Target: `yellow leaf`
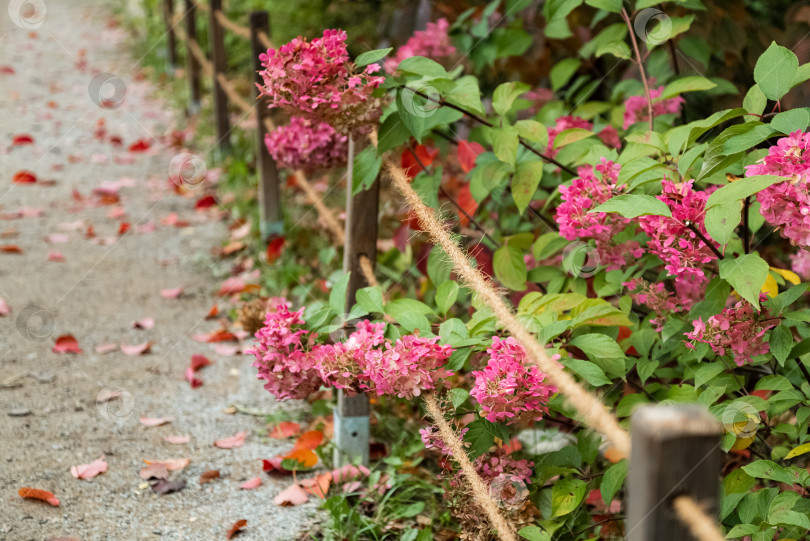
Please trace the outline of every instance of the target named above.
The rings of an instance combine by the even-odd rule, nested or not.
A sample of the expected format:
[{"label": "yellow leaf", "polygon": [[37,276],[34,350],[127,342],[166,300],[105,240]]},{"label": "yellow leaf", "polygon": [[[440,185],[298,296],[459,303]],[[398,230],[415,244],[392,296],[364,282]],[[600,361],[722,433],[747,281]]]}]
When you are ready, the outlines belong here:
[{"label": "yellow leaf", "polygon": [[770,270],[782,276],[786,281],[790,282],[795,285],[798,285],[801,281],[799,276],[795,273],[789,270],[776,268],[774,267],[770,267]]},{"label": "yellow leaf", "polygon": [[751,445],[755,439],[753,436],[749,438],[737,438],[734,444],[730,449],[736,451],[745,449]]},{"label": "yellow leaf", "polygon": [[798,446],[791,450],[783,459],[791,459],[806,453],[810,452],[810,442]]},{"label": "yellow leaf", "polygon": [[766,293],[768,297],[775,297],[778,293],[778,285],[774,277],[769,273],[761,289],[761,292]]}]

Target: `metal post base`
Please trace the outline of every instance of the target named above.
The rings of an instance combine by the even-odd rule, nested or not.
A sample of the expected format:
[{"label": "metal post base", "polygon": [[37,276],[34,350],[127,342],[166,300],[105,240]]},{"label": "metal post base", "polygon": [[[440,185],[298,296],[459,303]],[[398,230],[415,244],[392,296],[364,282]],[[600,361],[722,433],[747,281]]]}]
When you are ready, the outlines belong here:
[{"label": "metal post base", "polygon": [[335,468],[348,464],[361,464],[368,467],[369,461],[369,451],[370,425],[368,416],[350,417],[342,417],[336,408],[334,414],[334,442],[335,446],[333,458]]}]

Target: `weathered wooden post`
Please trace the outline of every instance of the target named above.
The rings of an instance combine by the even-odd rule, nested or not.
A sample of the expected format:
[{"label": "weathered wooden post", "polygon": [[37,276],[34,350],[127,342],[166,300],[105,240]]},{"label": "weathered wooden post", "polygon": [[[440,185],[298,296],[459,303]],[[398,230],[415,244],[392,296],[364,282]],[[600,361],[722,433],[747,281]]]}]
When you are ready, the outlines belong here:
[{"label": "weathered wooden post", "polygon": [[692,404],[649,406],[638,407],[631,420],[632,451],[629,464],[626,541],[685,541],[693,539],[687,528],[676,516],[671,504],[676,497],[686,495],[691,497],[710,514],[717,514],[720,491],[720,474],[722,466],[721,438],[723,430],[719,422],[703,407]]},{"label": "weathered wooden post", "polygon": [[[344,249],[343,271],[351,273],[347,290],[346,305],[347,314],[355,303],[357,290],[369,285],[360,269],[360,259],[363,255],[368,258],[373,266],[376,261],[376,248],[378,227],[379,179],[375,180],[371,187],[352,196],[354,147],[354,141],[349,138],[349,161],[347,169],[346,231]],[[370,425],[369,420],[369,400],[367,395],[347,396],[342,390],[338,390],[337,407],[334,412],[334,424],[335,444],[334,461],[337,466],[350,462],[358,462],[368,466],[369,460]]]},{"label": "weathered wooden post", "polygon": [[224,39],[224,30],[216,14],[222,10],[222,0],[210,0],[209,17],[209,33],[212,67],[213,109],[214,107],[215,131],[217,138],[217,145],[222,152],[227,151],[230,147],[229,135],[230,131],[230,123],[228,109],[228,98],[218,78],[220,74],[225,75],[227,70],[227,63]]},{"label": "weathered wooden post", "polygon": [[[283,235],[283,221],[281,212],[279,176],[277,165],[265,147],[265,136],[268,132],[265,121],[270,115],[266,100],[259,96],[258,90],[254,85],[254,95],[257,99],[256,106],[256,159],[257,163],[260,212],[260,230],[263,241],[267,242],[274,237]],[[251,49],[252,47],[254,76],[256,84],[262,84],[263,80],[259,73],[263,68],[259,55],[267,52],[259,37],[262,32],[269,36],[269,14],[265,11],[250,12]]]},{"label": "weathered wooden post", "polygon": [[164,20],[166,27],[167,49],[167,55],[168,71],[172,74],[176,73],[177,65],[177,55],[176,36],[173,29],[174,23],[174,0],[164,0],[163,5],[163,10]]},{"label": "weathered wooden post", "polygon": [[[191,52],[189,47],[187,47],[186,54],[187,73],[190,90],[190,100],[188,112],[191,116],[199,113],[201,106],[201,99],[200,76],[201,67],[199,63]],[[195,0],[185,0],[185,7],[186,13],[185,17],[186,29],[186,33],[189,41],[196,41],[196,4]]]}]

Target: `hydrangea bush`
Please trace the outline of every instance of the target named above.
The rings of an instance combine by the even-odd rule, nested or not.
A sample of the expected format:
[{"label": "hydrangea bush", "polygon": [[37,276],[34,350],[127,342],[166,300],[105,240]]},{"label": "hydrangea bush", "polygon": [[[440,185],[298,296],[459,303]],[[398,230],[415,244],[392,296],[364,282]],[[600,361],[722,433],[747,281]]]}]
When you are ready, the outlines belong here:
[{"label": "hydrangea bush", "polygon": [[[784,106],[790,92],[810,79],[810,70],[787,48],[772,42],[753,67],[753,85],[744,87],[676,61],[697,51],[689,33],[694,14],[680,15],[667,36],[671,46],[645,42],[631,23],[638,15],[613,2],[568,2],[544,4],[545,40],[573,39],[568,16],[574,10],[589,21],[576,58],[561,56],[542,82],[503,81],[507,65],[537,45],[514,12],[495,0],[486,10],[432,23],[398,48],[365,52],[352,62],[346,51],[346,33],[333,29],[310,41],[300,37],[263,56],[264,96],[313,130],[334,127],[334,144],[314,145],[301,136],[277,137],[271,148],[289,146],[287,158],[275,157],[287,167],[338,165],[340,136],[361,137],[375,129],[380,144],[356,156],[353,191],[377,177],[385,154],[403,166],[424,203],[438,211],[484,274],[503,290],[522,321],[561,366],[599,396],[624,422],[641,403],[696,402],[710,409],[725,429],[720,520],[730,539],[798,539],[807,534],[810,442],[810,318],[805,280],[810,279],[810,113]],[[627,460],[577,421],[545,374],[529,363],[523,347],[503,329],[488,308],[463,290],[440,248],[431,245],[418,223],[396,203],[383,205],[378,273],[385,285],[360,289],[355,306],[343,306],[349,276],[335,270],[327,280],[329,295],[296,310],[280,300],[270,312],[251,352],[264,386],[279,399],[305,398],[324,388],[366,393],[399,412],[410,411],[409,430],[424,443],[420,459],[433,461],[448,491],[444,502],[465,539],[490,539],[491,526],[458,474],[452,451],[424,419],[418,398],[432,392],[440,398],[475,467],[508,518],[527,539],[588,539],[621,536]],[[720,94],[731,108],[708,110]],[[348,310],[351,324],[335,323]]]}]

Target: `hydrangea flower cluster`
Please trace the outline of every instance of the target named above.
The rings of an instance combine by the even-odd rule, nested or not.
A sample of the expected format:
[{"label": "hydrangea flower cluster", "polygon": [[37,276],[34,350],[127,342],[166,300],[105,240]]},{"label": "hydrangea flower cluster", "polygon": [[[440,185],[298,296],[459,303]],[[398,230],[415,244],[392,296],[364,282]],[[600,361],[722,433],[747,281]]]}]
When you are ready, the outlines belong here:
[{"label": "hydrangea flower cluster", "polygon": [[560,235],[570,241],[578,239],[593,239],[600,263],[606,265],[608,270],[619,268],[625,264],[628,257],[639,258],[644,254],[638,242],[632,241],[618,243],[613,239],[633,222],[615,213],[593,213],[589,211],[623,191],[626,185],[617,185],[620,166],[602,157],[600,164],[593,166],[583,166],[578,169],[579,176],[573,180],[570,186],[561,185],[559,189],[562,201],[556,210],[555,219],[560,228]]},{"label": "hydrangea flower cluster", "polygon": [[[709,344],[715,353],[722,356],[729,350],[734,356],[734,360],[738,367],[752,361],[753,356],[769,353],[769,344],[762,339],[767,330],[775,326],[775,320],[769,317],[769,313],[765,308],[758,316],[751,304],[744,300],[736,303],[732,308],[726,308],[719,314],[712,316],[705,322],[700,318],[693,322],[693,332],[684,334],[687,338]],[[762,293],[759,300],[763,301],[768,297]],[[686,343],[687,347],[694,348],[694,344]]]},{"label": "hydrangea flower cluster", "polygon": [[810,251],[801,249],[796,253],[790,255],[790,258],[792,266],[792,270],[802,278],[802,280],[806,281],[810,280]]},{"label": "hydrangea flower cluster", "polygon": [[[703,269],[716,259],[716,255],[686,224],[692,224],[709,242],[715,242],[709,237],[704,224],[705,205],[710,191],[694,191],[693,186],[693,179],[680,185],[666,179],[662,181],[663,193],[657,198],[667,204],[673,217],[659,216],[640,216],[637,221],[650,239],[647,244],[648,250],[664,261],[666,270],[675,277],[675,286],[678,302],[688,309],[695,302],[701,299],[708,280]],[[713,244],[719,248],[718,243]]]},{"label": "hydrangea flower cluster", "polygon": [[763,175],[771,175],[787,177],[788,181],[774,184],[757,193],[757,199],[760,203],[760,211],[764,218],[775,227],[781,230],[781,234],[794,245],[810,249],[810,134],[797,131],[778,140],[776,145],[770,147],[768,154],[760,162],[746,167],[746,176]]},{"label": "hydrangea flower cluster", "polygon": [[[649,121],[649,112],[647,106],[647,100],[646,96],[631,96],[625,102],[625,110],[623,126],[625,130],[637,122],[644,122]],[[650,90],[650,97],[653,101],[652,107],[653,117],[660,116],[666,114],[679,114],[681,107],[685,102],[683,98],[679,96],[667,99],[659,99],[663,92],[665,86],[661,86]]]},{"label": "hydrangea flower cluster", "polygon": [[425,30],[415,31],[405,44],[398,49],[395,57],[387,59],[384,65],[386,72],[393,73],[400,62],[405,59],[415,56],[423,56],[435,60],[453,55],[456,51],[448,35],[449,23],[444,17],[434,22],[428,22]]},{"label": "hydrangea flower cluster", "polygon": [[633,301],[640,305],[644,305],[657,315],[656,319],[649,320],[655,327],[656,332],[660,332],[666,322],[665,316],[673,312],[678,312],[683,310],[684,308],[673,293],[667,290],[665,284],[662,282],[651,283],[641,278],[635,278],[622,284],[630,289],[629,294]]},{"label": "hydrangea flower cluster", "polygon": [[381,115],[381,101],[373,96],[374,91],[383,83],[384,77],[372,75],[380,69],[377,64],[371,64],[359,72],[349,58],[346,43],[347,33],[341,30],[326,29],[322,37],[308,41],[300,36],[277,49],[268,49],[267,53],[259,56],[265,69],[260,73],[264,84],[259,86],[260,93],[268,97],[270,107],[279,107],[294,115],[301,115],[318,122],[325,122],[343,134],[366,133]]},{"label": "hydrangea flower cluster", "polygon": [[[549,138],[545,154],[551,157],[555,157],[559,150],[554,148],[554,142],[557,135],[566,130],[577,128],[593,131],[593,124],[590,122],[578,116],[561,116],[556,121],[555,125],[548,129],[548,134]],[[606,146],[617,149],[621,147],[621,143],[616,129],[611,126],[607,126],[597,134],[600,139]]]},{"label": "hydrangea flower cluster", "polygon": [[306,324],[302,318],[303,310],[291,311],[286,301],[278,301],[266,317],[265,326],[256,332],[256,346],[246,352],[254,355],[259,378],[266,380],[265,388],[280,400],[305,398],[323,385],[343,389],[351,393],[370,391],[380,395],[392,395],[404,398],[419,396],[422,391],[434,389],[440,384],[439,380],[454,374],[442,367],[453,352],[452,346],[438,344],[438,338],[424,338],[406,334],[393,343],[383,337],[385,323],[359,322],[356,329],[345,342],[334,344],[319,344],[308,348],[303,339],[308,331],[300,327]]},{"label": "hydrangea flower cluster", "polygon": [[539,420],[547,410],[547,405],[550,395],[556,392],[556,387],[544,382],[546,376],[535,366],[527,366],[527,356],[524,348],[512,337],[504,339],[494,336],[490,348],[486,349],[490,357],[484,370],[471,372],[475,379],[470,395],[477,401],[481,408],[480,415],[492,422],[503,422],[513,424],[523,420]]},{"label": "hydrangea flower cluster", "polygon": [[290,119],[290,123],[279,127],[273,132],[265,135],[265,144],[270,154],[280,166],[291,169],[303,169],[308,172],[321,168],[329,168],[343,165],[346,161],[348,146],[348,136],[337,133],[329,124],[322,122],[317,122],[296,116]]},{"label": "hydrangea flower cluster", "polygon": [[[438,435],[438,429],[432,425],[424,428],[420,429],[420,436],[422,441],[427,449],[435,449],[444,456],[453,456],[452,452]],[[463,439],[464,435],[469,431],[469,427],[464,427],[457,432],[460,439]]]}]

